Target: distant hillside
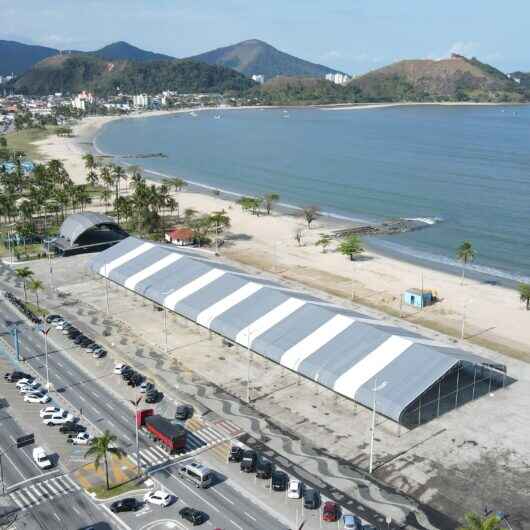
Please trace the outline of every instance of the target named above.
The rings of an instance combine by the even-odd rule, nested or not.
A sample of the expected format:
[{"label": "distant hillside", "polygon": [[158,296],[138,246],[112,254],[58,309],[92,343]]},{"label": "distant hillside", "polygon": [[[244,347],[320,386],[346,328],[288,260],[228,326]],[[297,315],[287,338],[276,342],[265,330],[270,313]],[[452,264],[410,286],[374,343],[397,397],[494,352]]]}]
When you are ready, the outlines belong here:
[{"label": "distant hillside", "polygon": [[323,77],[328,73],[336,73],[334,69],[307,61],[285,53],[262,41],[255,39],[220,48],[191,57],[190,59],[211,64],[221,65],[235,70],[249,76],[256,74],[262,74],[267,79],[277,76],[292,76]]},{"label": "distant hillside", "polygon": [[525,73],[525,72],[518,71],[510,74],[510,77],[515,80],[519,80],[520,86],[527,89],[530,89],[530,74],[529,72]]},{"label": "distant hillside", "polygon": [[218,92],[241,91],[249,89],[255,84],[244,76],[230,69],[186,60],[173,60],[140,62],[134,61],[107,61],[90,54],[70,54],[51,57],[39,63],[13,83],[14,90],[21,93],[39,95],[57,92],[72,93],[89,90],[99,95],[115,94],[118,89],[125,93],[159,93],[164,90],[174,90],[182,92]]},{"label": "distant hillside", "polygon": [[0,75],[8,75],[12,73],[19,74],[28,70],[36,63],[48,57],[58,54],[60,52],[55,49],[41,46],[29,45],[13,41],[0,40]]},{"label": "distant hillside", "polygon": [[283,76],[274,78],[262,85],[257,86],[251,90],[251,94],[259,99],[262,104],[284,105],[311,104],[319,104],[352,103],[360,100],[360,91],[355,87],[335,84],[324,79],[312,78],[300,78]]},{"label": "distant hillside", "polygon": [[[0,75],[7,75],[12,72],[16,74],[22,74],[44,59],[60,54],[61,52],[57,49],[40,46],[28,45],[13,41],[4,41],[0,40]],[[93,52],[66,51],[65,54],[82,54],[84,53],[96,55],[102,59],[111,60],[127,60],[144,61],[173,59],[173,57],[140,49],[126,42],[121,41],[111,44]]]},{"label": "distant hillside", "polygon": [[175,59],[173,57],[166,55],[143,50],[123,41],[119,41],[108,45],[92,53],[105,60],[128,60],[141,61],[162,60]]},{"label": "distant hillside", "polygon": [[518,84],[497,69],[474,58],[470,59],[454,54],[450,59],[440,60],[404,60],[368,73],[353,80],[350,84],[360,90],[365,100],[376,101],[469,101],[492,102],[515,102],[528,100],[529,96]]}]

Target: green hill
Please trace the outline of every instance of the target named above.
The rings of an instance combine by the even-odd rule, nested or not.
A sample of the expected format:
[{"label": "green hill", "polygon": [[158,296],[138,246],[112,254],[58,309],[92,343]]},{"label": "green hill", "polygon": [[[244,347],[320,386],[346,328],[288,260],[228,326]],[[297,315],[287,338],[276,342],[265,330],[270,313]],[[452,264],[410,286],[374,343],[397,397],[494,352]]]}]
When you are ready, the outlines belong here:
[{"label": "green hill", "polygon": [[529,100],[529,94],[515,82],[503,73],[488,64],[482,63],[475,58],[469,59],[459,55],[453,55],[450,59],[438,60],[404,60],[368,73],[353,80],[350,84],[360,90],[364,99],[371,101],[416,101],[420,102],[439,101],[504,102],[520,102]]},{"label": "green hill", "polygon": [[144,61],[161,60],[167,60],[174,59],[174,57],[141,49],[126,42],[120,41],[108,45],[98,50],[90,53],[103,59],[111,61],[116,60],[130,60],[144,62]]},{"label": "green hill", "polygon": [[20,74],[28,70],[36,63],[48,57],[58,54],[58,50],[52,48],[41,46],[29,45],[13,41],[0,40],[0,75]]},{"label": "green hill", "polygon": [[337,71],[324,65],[316,64],[296,57],[281,51],[258,39],[253,39],[229,46],[220,48],[191,57],[192,60],[229,67],[249,76],[256,74],[262,74],[267,79],[277,76],[298,76],[323,77],[328,73],[336,73]]},{"label": "green hill", "polygon": [[139,62],[135,61],[107,61],[93,55],[85,54],[71,54],[51,57],[39,63],[13,83],[13,88],[19,93],[40,95],[58,92],[76,93],[86,89],[98,95],[114,95],[118,89],[125,93],[145,93],[150,94],[159,93],[164,90],[173,90],[181,92],[216,92],[245,91],[255,84],[244,76],[230,69],[218,66],[212,66],[187,60],[171,60]]}]

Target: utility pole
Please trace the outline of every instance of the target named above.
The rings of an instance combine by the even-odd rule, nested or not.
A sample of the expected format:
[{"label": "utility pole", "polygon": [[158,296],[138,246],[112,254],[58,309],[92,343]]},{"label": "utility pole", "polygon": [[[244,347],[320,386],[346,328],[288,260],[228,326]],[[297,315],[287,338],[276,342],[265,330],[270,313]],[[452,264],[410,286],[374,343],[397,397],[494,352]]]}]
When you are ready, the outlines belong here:
[{"label": "utility pole", "polygon": [[136,446],[137,470],[138,477],[141,473],[141,466],[139,440],[138,412],[138,406],[142,399],[140,396],[137,400],[129,400],[135,408],[135,424]]},{"label": "utility pole", "polygon": [[46,388],[49,389],[50,387],[49,377],[48,356],[48,344],[47,337],[49,332],[51,328],[45,328],[44,326],[40,329],[43,334],[44,338],[45,356],[46,379]]},{"label": "utility pole", "polygon": [[21,361],[20,352],[20,348],[18,336],[18,329],[16,323],[13,328],[10,331],[11,335],[13,336],[14,346],[16,354],[16,357],[17,361]]},{"label": "utility pole", "polygon": [[372,423],[371,428],[370,452],[369,463],[369,474],[372,474],[373,468],[373,457],[374,439],[375,429],[376,407],[376,392],[382,389],[386,386],[387,382],[386,381],[382,383],[378,386],[377,383],[377,377],[374,382],[373,393]]},{"label": "utility pole", "polygon": [[50,284],[52,291],[54,290],[53,273],[53,272],[51,253],[48,247],[47,254],[48,252],[49,266],[49,270]]}]

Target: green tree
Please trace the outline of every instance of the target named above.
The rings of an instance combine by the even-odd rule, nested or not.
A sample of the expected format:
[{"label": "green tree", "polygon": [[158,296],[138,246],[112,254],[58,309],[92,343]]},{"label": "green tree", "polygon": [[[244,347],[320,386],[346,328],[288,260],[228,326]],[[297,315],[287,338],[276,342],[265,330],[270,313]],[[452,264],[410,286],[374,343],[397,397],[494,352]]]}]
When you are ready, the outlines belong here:
[{"label": "green tree", "polygon": [[214,212],[210,214],[210,218],[211,224],[217,234],[224,229],[230,227],[230,217],[227,215],[225,210],[223,210]]},{"label": "green tree", "polygon": [[117,439],[118,438],[107,430],[102,435],[93,439],[91,446],[85,454],[85,458],[92,456],[94,457],[94,466],[96,470],[100,467],[102,459],[105,467],[106,485],[108,491],[110,487],[108,469],[108,455],[115,455],[120,459],[125,455],[125,451],[114,444]]},{"label": "green tree", "polygon": [[320,216],[319,208],[316,206],[307,206],[303,208],[303,215],[307,223],[309,229],[311,228],[311,224]]},{"label": "green tree", "polygon": [[5,148],[7,147],[7,138],[6,140],[5,136],[0,136],[0,147]]},{"label": "green tree", "polygon": [[468,263],[472,262],[476,256],[476,252],[473,247],[470,241],[465,240],[462,244],[457,247],[456,254],[457,259],[462,263],[462,272],[461,285],[465,284],[464,283],[465,269]]},{"label": "green tree", "polygon": [[27,283],[28,279],[32,277],[35,273],[28,267],[22,267],[15,270],[15,273],[18,278],[22,280],[23,284],[24,292],[24,297],[27,302]]},{"label": "green tree", "polygon": [[467,513],[465,516],[465,525],[458,528],[458,530],[506,530],[501,524],[500,518],[495,514],[490,515],[482,517],[475,513]]},{"label": "green tree", "polygon": [[277,193],[272,192],[267,194],[263,197],[263,203],[267,212],[268,215],[270,215],[272,208],[274,204],[275,203],[280,200],[280,195]]},{"label": "green tree", "polygon": [[262,199],[257,197],[250,197],[244,196],[237,200],[237,202],[241,207],[243,211],[251,211],[253,215],[259,213],[259,208],[262,202]]},{"label": "green tree", "polygon": [[320,239],[316,241],[315,245],[317,246],[321,246],[322,248],[322,252],[326,254],[327,247],[331,244],[332,240],[332,238],[330,235],[321,233],[323,234],[320,234]]},{"label": "green tree", "polygon": [[39,291],[43,290],[44,286],[41,280],[33,278],[30,280],[28,287],[31,291],[35,293],[37,306],[40,310],[39,299]]},{"label": "green tree", "polygon": [[340,243],[338,249],[340,253],[346,256],[349,256],[351,261],[353,261],[355,256],[360,254],[365,251],[362,245],[362,241],[360,237],[356,235],[350,235],[349,237]]},{"label": "green tree", "polygon": [[521,302],[525,303],[527,312],[529,309],[530,311],[530,284],[526,283],[521,283],[518,287]]}]

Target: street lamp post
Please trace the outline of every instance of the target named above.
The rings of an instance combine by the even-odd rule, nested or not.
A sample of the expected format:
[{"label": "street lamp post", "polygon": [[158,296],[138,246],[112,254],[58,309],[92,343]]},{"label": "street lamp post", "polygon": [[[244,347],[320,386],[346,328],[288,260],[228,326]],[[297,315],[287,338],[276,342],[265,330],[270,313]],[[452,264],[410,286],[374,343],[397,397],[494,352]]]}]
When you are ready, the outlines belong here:
[{"label": "street lamp post", "polygon": [[165,353],[167,356],[168,352],[168,341],[167,322],[167,310],[165,306],[163,306],[164,320],[164,337]]},{"label": "street lamp post", "polygon": [[107,269],[107,263],[105,263],[105,279],[106,299],[106,311],[108,316],[110,312],[109,307],[109,287],[108,282],[109,284]]},{"label": "street lamp post", "polygon": [[141,472],[140,450],[139,441],[138,413],[138,406],[142,399],[140,396],[137,400],[129,400],[135,408],[135,425],[136,447],[137,469],[138,476],[140,476]]},{"label": "street lamp post", "polygon": [[20,352],[20,347],[18,335],[18,329],[16,323],[13,328],[10,331],[11,336],[12,334],[16,356],[17,361],[21,361]]},{"label": "street lamp post", "polygon": [[384,388],[387,384],[387,382],[382,382],[378,387],[376,378],[374,382],[373,393],[373,401],[372,418],[371,435],[370,446],[369,469],[369,474],[372,474],[373,468],[373,457],[374,439],[375,429],[376,407],[376,392]]},{"label": "street lamp post", "polygon": [[46,379],[46,388],[49,389],[50,387],[49,376],[48,355],[48,343],[47,339],[48,333],[49,332],[51,328],[49,328],[41,327],[40,330],[43,334],[44,339],[45,357]]},{"label": "street lamp post", "polygon": [[251,332],[248,328],[247,335],[247,352],[248,356],[247,375],[247,403],[250,404],[251,402],[251,381],[250,383],[251,377],[251,359],[250,340],[250,336]]}]

